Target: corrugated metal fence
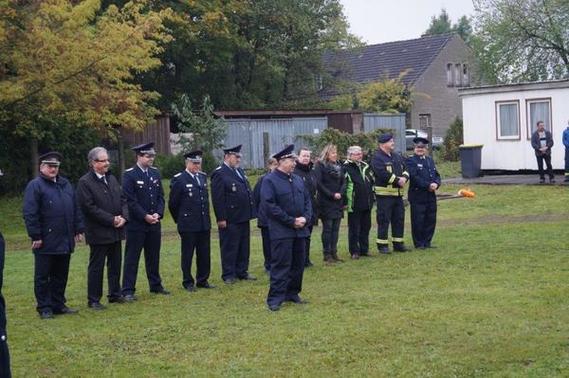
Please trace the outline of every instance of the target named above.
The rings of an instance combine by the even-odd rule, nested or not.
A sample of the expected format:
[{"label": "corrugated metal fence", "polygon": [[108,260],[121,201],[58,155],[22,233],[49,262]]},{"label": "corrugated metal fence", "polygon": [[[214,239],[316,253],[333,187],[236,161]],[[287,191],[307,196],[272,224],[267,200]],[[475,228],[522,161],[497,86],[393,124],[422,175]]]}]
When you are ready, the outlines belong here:
[{"label": "corrugated metal fence", "polygon": [[406,128],[405,123],[405,113],[395,114],[387,114],[365,113],[363,121],[363,131],[366,133],[378,129],[390,129],[394,131],[396,150],[400,152],[405,152],[406,148],[405,131]]},{"label": "corrugated metal fence", "polygon": [[[265,119],[260,120],[254,119],[234,119],[224,120],[227,124],[227,133],[224,143],[225,146],[230,147],[242,144],[242,150],[243,156],[241,164],[243,168],[261,168],[265,166],[266,159],[271,155],[279,151],[287,144],[293,143],[299,146],[303,144],[302,135],[317,134],[323,131],[328,126],[326,117],[318,118]],[[222,152],[217,150],[217,156],[221,158]]]},{"label": "corrugated metal fence", "polygon": [[[241,163],[243,168],[263,168],[266,160],[269,156],[279,151],[287,144],[293,143],[298,147],[304,143],[301,136],[318,134],[328,127],[328,121],[326,117],[305,117],[301,118],[271,119],[226,119],[227,129],[227,134],[223,144],[228,147],[242,144],[243,159]],[[405,151],[405,114],[383,114],[365,113],[363,119],[363,131],[368,132],[378,129],[390,129],[394,130],[397,144],[396,148],[400,151]],[[219,150],[214,153],[222,161],[223,151]]]}]

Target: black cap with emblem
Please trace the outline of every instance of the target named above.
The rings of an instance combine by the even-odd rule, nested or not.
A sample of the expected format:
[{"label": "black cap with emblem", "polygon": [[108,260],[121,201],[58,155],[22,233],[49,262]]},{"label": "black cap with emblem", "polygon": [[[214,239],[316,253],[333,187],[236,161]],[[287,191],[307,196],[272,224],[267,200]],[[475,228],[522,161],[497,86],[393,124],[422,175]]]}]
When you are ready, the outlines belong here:
[{"label": "black cap with emblem", "polygon": [[296,156],[293,152],[294,148],[294,144],[291,144],[287,146],[282,150],[274,154],[273,157],[274,158],[278,161],[289,158],[295,158]]},{"label": "black cap with emblem", "polygon": [[199,150],[195,150],[184,154],[184,158],[194,163],[201,163],[202,161],[202,159],[203,151]]},{"label": "black cap with emblem", "polygon": [[61,163],[62,158],[61,154],[55,151],[51,151],[40,155],[38,159],[40,164],[46,164],[51,166],[55,166],[59,167]]},{"label": "black cap with emblem", "polygon": [[429,143],[429,142],[426,138],[420,137],[416,137],[413,139],[413,143],[418,147],[427,147]]},{"label": "black cap with emblem", "polygon": [[154,149],[154,142],[149,142],[151,143],[146,143],[135,146],[130,149],[134,151],[139,155],[147,155],[145,154],[152,155],[156,155],[156,151]]},{"label": "black cap with emblem", "polygon": [[224,153],[224,154],[229,155],[227,154],[232,154],[237,156],[241,156],[240,150],[241,151],[242,146],[241,144],[234,147],[228,148],[223,149]]}]

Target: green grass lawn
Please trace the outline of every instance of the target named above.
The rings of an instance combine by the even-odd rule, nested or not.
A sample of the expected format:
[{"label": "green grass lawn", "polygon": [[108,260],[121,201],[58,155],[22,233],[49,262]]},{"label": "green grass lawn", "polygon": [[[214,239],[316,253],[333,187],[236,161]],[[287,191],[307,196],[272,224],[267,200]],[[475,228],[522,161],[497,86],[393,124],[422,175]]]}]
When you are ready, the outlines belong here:
[{"label": "green grass lawn", "polygon": [[[139,302],[109,306],[106,311],[94,312],[86,308],[86,270],[89,250],[83,245],[73,255],[67,294],[69,305],[80,309],[80,314],[43,321],[36,315],[33,291],[33,258],[22,226],[18,199],[0,200],[0,226],[8,241],[4,291],[8,304],[9,336],[14,376],[411,376],[528,376],[545,377],[566,376],[569,368],[569,262],[568,246],[569,210],[567,188],[549,186],[471,186],[478,196],[474,198],[439,201],[439,221],[434,250],[371,257],[330,267],[321,265],[320,228],[315,228],[312,254],[315,266],[305,272],[302,296],[311,302],[306,305],[287,305],[278,313],[270,313],[264,304],[269,282],[263,271],[260,235],[252,226],[251,271],[259,281],[226,286],[221,282],[217,231],[213,232],[211,281],[218,289],[187,293],[182,290],[179,263],[179,241],[170,217],[165,218],[161,268],[164,285],[173,292],[169,297],[150,295],[142,263],[138,283]],[[345,220],[340,239],[340,256],[347,258]],[[460,187],[446,186],[442,190],[454,194]],[[407,212],[406,239],[410,244],[409,216]]]}]

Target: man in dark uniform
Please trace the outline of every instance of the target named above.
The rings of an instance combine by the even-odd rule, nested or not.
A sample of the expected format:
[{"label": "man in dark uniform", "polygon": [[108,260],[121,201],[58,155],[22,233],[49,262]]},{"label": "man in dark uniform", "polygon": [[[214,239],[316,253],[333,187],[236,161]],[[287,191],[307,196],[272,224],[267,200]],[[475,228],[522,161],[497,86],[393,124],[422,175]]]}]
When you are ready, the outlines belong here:
[{"label": "man in dark uniform", "polygon": [[411,210],[411,217],[412,235],[415,248],[419,249],[432,248],[431,242],[435,231],[437,211],[436,191],[440,186],[441,182],[441,178],[431,157],[426,155],[428,144],[428,140],[421,137],[413,138],[414,146],[414,155],[407,159],[407,167],[410,177],[410,184],[408,194],[408,198]]},{"label": "man in dark uniform", "polygon": [[95,310],[102,310],[106,307],[100,303],[103,292],[103,279],[105,260],[107,264],[108,292],[108,303],[123,303],[124,299],[121,292],[120,279],[122,255],[122,241],[124,237],[124,226],[128,219],[128,211],[126,201],[117,179],[109,172],[110,162],[107,150],[102,147],[95,147],[88,152],[88,161],[91,171],[80,178],[77,188],[77,200],[85,219],[86,229],[86,241],[90,248],[87,287],[87,302],[89,307]]},{"label": "man in dark uniform", "polygon": [[[2,295],[1,291],[3,283],[4,255],[5,257],[5,242],[2,234],[0,231],[0,377],[4,377],[8,378],[11,377],[9,351],[7,342],[6,321],[5,301]],[[0,176],[4,175],[0,169]]]},{"label": "man in dark uniform", "polygon": [[309,232],[309,236],[306,238],[305,261],[305,268],[313,266],[313,264],[310,259],[311,234],[314,226],[317,222],[318,217],[317,200],[316,193],[317,195],[317,179],[313,168],[313,164],[311,160],[311,151],[306,147],[301,147],[298,152],[298,154],[295,168],[293,173],[301,177],[304,183],[306,189],[310,195],[312,207],[312,215],[311,219],[307,220],[307,228]]},{"label": "man in dark uniform", "polygon": [[[209,211],[209,199],[207,187],[207,175],[201,171],[202,151],[196,150],[185,154],[186,169],[174,176],[171,182],[171,188],[168,206],[174,220],[177,224],[177,228],[181,238],[181,268],[183,277],[182,286],[189,292],[194,292],[196,287],[201,288],[215,288],[207,282],[210,274],[210,233],[211,225]],[[191,274],[191,268],[194,251],[195,249],[197,269],[195,282]]]},{"label": "man in dark uniform", "polygon": [[82,240],[84,227],[79,208],[76,201],[75,192],[70,182],[63,177],[59,176],[59,168],[62,155],[56,152],[50,152],[40,156],[40,175],[28,183],[24,193],[23,214],[28,234],[32,241],[32,247],[35,263],[34,290],[37,303],[37,311],[42,319],[52,318],[54,314],[72,314],[78,311],[66,306],[65,292],[69,270],[70,257],[75,247],[75,243]]},{"label": "man in dark uniform", "polygon": [[284,301],[288,301],[299,304],[306,303],[300,297],[305,259],[306,238],[309,234],[307,224],[312,215],[312,208],[310,196],[304,186],[304,182],[299,176],[292,174],[295,164],[294,145],[290,145],[273,156],[278,162],[278,167],[265,177],[261,191],[261,201],[266,213],[272,249],[271,258],[270,287],[267,299],[267,305],[271,311],[278,311]]},{"label": "man in dark uniform", "polygon": [[239,280],[257,280],[254,276],[248,273],[250,250],[250,219],[255,218],[255,212],[252,191],[246,175],[240,167],[241,152],[241,144],[235,147],[224,149],[224,162],[212,173],[212,202],[218,225],[221,251],[222,279],[227,284],[232,284]]},{"label": "man in dark uniform", "polygon": [[389,254],[388,241],[388,229],[391,222],[392,234],[393,250],[400,252],[408,251],[404,244],[404,214],[403,189],[409,178],[409,175],[406,170],[404,158],[399,154],[394,152],[395,146],[392,134],[387,133],[379,136],[378,140],[379,144],[379,148],[376,152],[372,160],[372,168],[374,172],[375,180],[375,191],[377,203],[377,214],[378,232],[377,245],[379,253]]},{"label": "man in dark uniform", "polygon": [[135,166],[126,170],[123,176],[123,192],[127,200],[129,217],[129,221],[126,226],[127,237],[126,238],[125,257],[122,292],[126,301],[130,302],[136,300],[135,291],[139,260],[142,249],[144,248],[145,267],[151,293],[166,295],[170,294],[162,285],[162,281],[159,272],[159,264],[161,240],[161,226],[160,221],[163,217],[165,205],[164,195],[160,175],[157,169],[152,166],[155,156],[154,143],[147,143],[133,147],[132,150],[136,152],[137,161]]}]

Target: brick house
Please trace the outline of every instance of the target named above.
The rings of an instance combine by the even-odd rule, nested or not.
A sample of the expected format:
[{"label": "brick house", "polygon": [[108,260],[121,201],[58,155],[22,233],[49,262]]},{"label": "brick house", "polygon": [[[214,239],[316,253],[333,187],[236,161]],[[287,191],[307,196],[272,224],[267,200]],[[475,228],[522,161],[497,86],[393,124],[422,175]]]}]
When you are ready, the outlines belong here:
[{"label": "brick house", "polygon": [[365,84],[387,78],[392,79],[397,78],[403,71],[408,73],[401,79],[415,94],[412,108],[407,120],[407,128],[425,129],[429,124],[433,129],[433,135],[444,136],[450,124],[456,116],[462,117],[461,103],[457,93],[460,87],[468,87],[476,76],[475,60],[472,52],[459,35],[452,34],[426,36],[415,39],[364,46],[356,49],[324,53],[323,60],[326,75],[318,81],[321,97],[327,101],[337,95],[353,92],[354,84]]}]

